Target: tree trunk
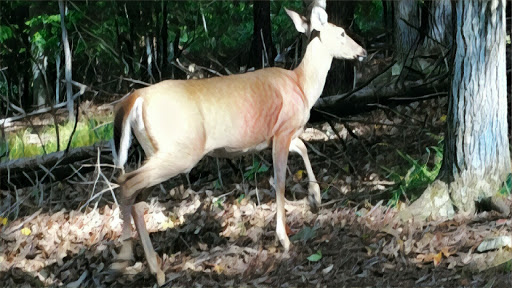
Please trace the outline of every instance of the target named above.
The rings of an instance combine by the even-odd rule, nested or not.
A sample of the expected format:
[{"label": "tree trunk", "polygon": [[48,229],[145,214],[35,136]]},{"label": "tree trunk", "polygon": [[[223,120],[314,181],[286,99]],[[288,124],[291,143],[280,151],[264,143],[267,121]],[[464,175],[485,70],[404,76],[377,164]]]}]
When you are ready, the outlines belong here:
[{"label": "tree trunk", "polygon": [[419,8],[418,5],[417,0],[400,0],[393,2],[394,8],[394,28],[395,50],[397,54],[395,58],[397,59],[399,63],[403,62],[408,57],[409,53],[413,48],[417,42],[418,38],[418,30],[420,26]]},{"label": "tree trunk", "polygon": [[[33,59],[31,67],[32,73],[32,98],[24,104],[30,105],[24,108],[29,109],[31,105],[42,106],[46,104],[46,88],[44,79],[44,75],[46,71],[48,60],[47,62],[47,57],[44,53],[43,48],[33,42],[30,49],[32,58]],[[34,17],[41,13],[40,8],[35,5],[29,9],[29,17]],[[36,32],[38,32],[41,27],[32,27],[31,30],[30,35],[34,36]]]},{"label": "tree trunk", "polygon": [[59,7],[61,19],[62,39],[64,49],[65,59],[65,68],[66,90],[67,103],[68,117],[69,121],[73,121],[75,119],[74,110],[74,104],[72,86],[72,58],[68,38],[67,30],[65,24],[65,12],[66,6],[63,0],[59,0]]},{"label": "tree trunk", "polygon": [[147,64],[147,69],[149,81],[149,83],[155,83],[155,79],[152,72],[153,68],[152,69],[153,63],[153,57],[151,41],[152,37],[151,38],[150,34],[146,34],[144,38],[145,38],[145,45]]},{"label": "tree trunk", "polygon": [[507,133],[507,106],[505,9],[505,0],[459,0],[456,5],[457,16],[456,27],[456,45],[452,87],[450,93],[449,107],[442,168],[439,177],[410,208],[410,213],[424,217],[449,216],[454,214],[452,204],[461,212],[470,215],[476,211],[476,202],[488,199],[502,212],[508,214],[509,207],[500,204],[499,191],[511,170],[511,163]]},{"label": "tree trunk", "polygon": [[254,67],[258,69],[262,68],[266,65],[270,66],[274,66],[274,60],[276,53],[272,42],[270,12],[270,1],[253,1],[253,9],[254,29],[249,63],[249,67]]},{"label": "tree trunk", "polygon": [[425,48],[432,49],[441,45],[442,47],[449,48],[452,44],[453,33],[452,10],[452,4],[450,0],[432,0],[427,3],[428,5],[428,36],[425,40]]},{"label": "tree trunk", "polygon": [[[351,90],[353,87],[354,71],[354,65],[351,61],[339,60],[332,62],[330,71],[326,79],[324,90],[324,95],[336,95]],[[329,18],[328,19],[329,22],[344,28],[349,36],[354,36],[350,33],[349,28],[354,18],[355,1],[328,1],[326,9]]]},{"label": "tree trunk", "polygon": [[168,33],[167,12],[168,2],[164,1],[162,5],[162,25],[160,33],[161,34],[162,44],[162,63],[161,68],[162,66],[162,71],[165,72],[167,68],[168,60],[168,54],[169,46]]},{"label": "tree trunk", "polygon": [[511,166],[507,133],[507,96],[506,63],[505,0],[486,1],[478,0],[465,1],[459,0],[457,4],[456,49],[452,86],[448,117],[448,130],[445,141],[444,161],[442,166],[443,180],[452,184],[451,195],[455,205],[462,211],[474,211],[474,201],[486,197],[492,197],[498,191],[511,170]]}]

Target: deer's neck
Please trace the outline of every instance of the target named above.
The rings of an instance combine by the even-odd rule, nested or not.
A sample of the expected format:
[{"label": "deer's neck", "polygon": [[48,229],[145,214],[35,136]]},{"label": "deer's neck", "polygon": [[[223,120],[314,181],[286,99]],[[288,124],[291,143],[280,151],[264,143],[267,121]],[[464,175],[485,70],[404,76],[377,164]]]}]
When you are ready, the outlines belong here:
[{"label": "deer's neck", "polygon": [[308,45],[302,61],[298,67],[294,70],[298,77],[300,85],[302,85],[304,93],[308,100],[309,108],[310,110],[312,108],[316,101],[320,96],[323,90],[327,75],[331,65],[333,57],[328,52],[320,41],[319,37],[315,37]]}]

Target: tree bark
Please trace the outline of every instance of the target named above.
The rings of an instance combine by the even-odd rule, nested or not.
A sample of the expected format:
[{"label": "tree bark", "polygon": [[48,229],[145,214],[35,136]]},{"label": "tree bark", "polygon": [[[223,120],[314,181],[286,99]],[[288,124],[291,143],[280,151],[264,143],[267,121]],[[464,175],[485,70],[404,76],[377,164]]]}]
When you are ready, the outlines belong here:
[{"label": "tree bark", "polygon": [[59,7],[61,19],[62,39],[64,49],[65,59],[65,69],[66,91],[67,103],[68,117],[69,121],[73,121],[75,119],[74,110],[74,104],[72,86],[72,58],[68,39],[68,35],[67,30],[65,24],[65,12],[66,6],[63,0],[59,0]]},{"label": "tree bark", "polygon": [[448,48],[452,45],[453,35],[452,8],[452,4],[450,0],[432,0],[427,3],[428,5],[428,36],[425,40],[424,46],[428,49],[434,49],[440,45],[443,47]]},{"label": "tree bark", "polygon": [[[31,67],[32,73],[32,99],[31,99],[25,103],[29,105],[42,106],[46,104],[47,95],[46,94],[46,88],[44,78],[48,64],[47,57],[44,52],[42,47],[33,42],[30,49],[32,58],[33,59]],[[29,15],[30,17],[38,15],[41,13],[40,8],[35,5],[30,8]],[[42,27],[31,27],[31,33],[32,37]],[[29,109],[31,107],[25,107],[25,109]]]},{"label": "tree bark", "polygon": [[473,211],[475,201],[484,197],[493,197],[511,171],[511,165],[507,132],[507,102],[506,59],[505,0],[484,1],[478,0],[465,1],[459,0],[457,4],[456,49],[451,97],[449,102],[448,129],[445,141],[445,151],[443,166],[443,180],[452,183],[451,196],[457,208],[463,211]]},{"label": "tree bark", "polygon": [[262,69],[265,65],[274,66],[274,60],[276,53],[275,48],[273,45],[271,31],[270,6],[270,1],[253,1],[253,8],[254,30],[249,63],[249,67],[254,67],[257,69]]},{"label": "tree bark", "polygon": [[507,102],[506,61],[505,0],[458,0],[456,6],[456,47],[450,98],[442,168],[438,180],[433,183],[417,201],[410,206],[409,212],[424,217],[450,216],[454,214],[452,203],[459,212],[470,215],[476,212],[476,203],[489,198],[499,211],[509,214],[509,207],[502,205],[498,192],[511,171],[507,121]]},{"label": "tree bark", "polygon": [[395,50],[397,54],[395,58],[401,63],[406,60],[410,51],[418,41],[418,30],[420,26],[419,8],[418,5],[417,0],[399,0],[393,3],[394,7],[394,28]]}]

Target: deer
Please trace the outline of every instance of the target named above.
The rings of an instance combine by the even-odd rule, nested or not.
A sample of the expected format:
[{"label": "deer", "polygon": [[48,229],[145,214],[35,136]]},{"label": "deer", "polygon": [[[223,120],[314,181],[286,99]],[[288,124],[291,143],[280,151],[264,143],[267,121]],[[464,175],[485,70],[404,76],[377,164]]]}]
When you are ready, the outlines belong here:
[{"label": "deer", "polygon": [[[297,31],[306,34],[310,39],[301,63],[293,70],[278,68],[266,68],[242,74],[190,80],[168,80],[137,90],[123,98],[115,107],[114,128],[114,156],[116,166],[123,167],[126,162],[132,131],[148,158],[141,167],[118,177],[117,181],[120,187],[118,198],[122,220],[121,248],[110,268],[120,270],[133,263],[132,218],[141,241],[148,266],[160,286],[165,283],[165,275],[160,267],[161,260],[154,250],[144,222],[145,202],[134,202],[142,189],[156,185],[181,173],[188,173],[205,155],[222,155],[233,153],[247,153],[271,147],[276,201],[276,236],[286,252],[291,246],[286,230],[285,185],[287,162],[289,151],[298,153],[303,159],[309,181],[308,198],[312,211],[316,211],[321,203],[320,189],[312,169],[305,144],[299,137],[310,116],[310,111],[321,94],[333,59],[363,59],[367,54],[365,50],[346,34],[344,29],[321,19],[311,21],[295,12],[285,8]],[[317,23],[313,28],[311,23]]]}]

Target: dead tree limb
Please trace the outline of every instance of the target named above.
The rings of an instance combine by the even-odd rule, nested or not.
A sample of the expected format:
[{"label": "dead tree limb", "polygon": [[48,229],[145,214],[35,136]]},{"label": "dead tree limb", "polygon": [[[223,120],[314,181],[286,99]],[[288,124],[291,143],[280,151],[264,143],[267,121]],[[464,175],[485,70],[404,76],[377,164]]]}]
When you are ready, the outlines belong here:
[{"label": "dead tree limb", "polygon": [[443,97],[447,95],[450,76],[444,74],[431,79],[406,81],[399,85],[387,77],[378,77],[362,88],[356,88],[356,91],[351,91],[344,94],[319,98],[311,112],[311,120],[314,122],[323,119],[318,110],[324,111],[339,116],[348,116],[375,109],[372,105],[377,104],[385,104],[418,101],[436,97]]},{"label": "dead tree limb", "polygon": [[[14,160],[8,162],[0,163],[0,189],[8,190],[8,189],[32,186],[31,179],[40,179],[42,182],[51,180],[56,181],[65,179],[75,173],[75,170],[69,167],[69,165],[78,165],[78,168],[84,162],[93,163],[97,160],[98,149],[100,147],[102,162],[112,162],[110,148],[107,143],[96,144],[96,145],[78,148],[70,150],[67,154],[63,151],[56,152],[45,155],[32,158],[25,158]],[[84,167],[83,169],[94,170],[94,167]]]}]

